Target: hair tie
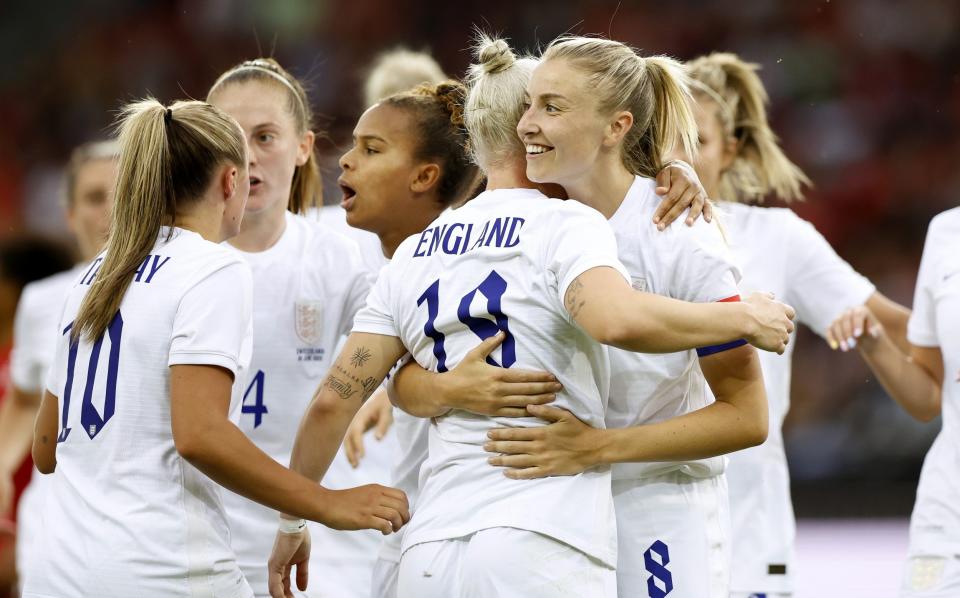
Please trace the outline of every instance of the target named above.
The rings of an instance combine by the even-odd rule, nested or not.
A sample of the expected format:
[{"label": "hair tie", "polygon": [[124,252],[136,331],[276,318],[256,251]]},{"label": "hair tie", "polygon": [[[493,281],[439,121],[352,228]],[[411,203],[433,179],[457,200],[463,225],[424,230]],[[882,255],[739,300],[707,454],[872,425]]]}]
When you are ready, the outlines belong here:
[{"label": "hair tie", "polygon": [[165,125],[169,125],[171,123],[173,114],[171,108],[167,107],[164,114],[164,119]]}]

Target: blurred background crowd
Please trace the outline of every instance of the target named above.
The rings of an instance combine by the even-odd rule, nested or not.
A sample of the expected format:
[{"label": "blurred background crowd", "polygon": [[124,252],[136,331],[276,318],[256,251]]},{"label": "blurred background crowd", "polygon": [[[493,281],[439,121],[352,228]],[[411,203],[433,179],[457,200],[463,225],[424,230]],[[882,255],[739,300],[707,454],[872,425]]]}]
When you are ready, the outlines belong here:
[{"label": "blurred background crowd", "polygon": [[[7,2],[0,5],[0,52],[7,66],[0,70],[0,238],[31,232],[57,236],[62,230],[63,167],[72,147],[107,134],[117,109],[126,100],[150,94],[165,102],[182,97],[203,98],[214,78],[235,62],[270,54],[308,82],[315,109],[319,114],[328,183],[336,179],[336,159],[363,107],[361,83],[367,67],[379,52],[399,45],[432,51],[450,75],[459,76],[467,65],[473,25],[508,36],[516,47],[534,52],[561,33],[602,34],[632,44],[648,54],[665,53],[685,60],[715,50],[730,50],[764,66],[761,75],[770,92],[772,121],[788,153],[816,182],[806,201],[792,208],[815,224],[843,257],[893,299],[909,306],[927,222],[936,213],[957,204],[960,193],[960,70],[960,3],[949,0],[818,0],[790,2],[772,0],[572,1],[277,0],[269,2],[230,0],[59,0],[40,2]],[[793,405],[785,432],[799,516],[907,516],[911,508],[921,461],[940,424],[916,424],[887,398],[857,357],[831,352],[820,339],[804,331],[795,356]],[[339,203],[339,191],[329,185],[325,203]]]}]

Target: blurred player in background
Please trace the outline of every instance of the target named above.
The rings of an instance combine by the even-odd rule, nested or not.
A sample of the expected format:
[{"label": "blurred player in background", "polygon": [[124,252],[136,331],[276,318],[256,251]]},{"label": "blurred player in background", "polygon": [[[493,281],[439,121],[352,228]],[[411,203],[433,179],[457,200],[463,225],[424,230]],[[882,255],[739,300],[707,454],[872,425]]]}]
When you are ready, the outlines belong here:
[{"label": "blurred player in background", "polygon": [[[5,447],[0,452],[4,467],[4,475],[0,486],[0,596],[6,597],[14,588],[16,576],[14,541],[14,522],[18,513],[18,502],[26,508],[26,498],[19,500],[31,478],[32,462],[27,456],[23,444],[29,445],[33,422],[30,416],[36,412],[36,397],[24,391],[20,385],[24,356],[11,356],[11,344],[16,343],[17,351],[29,346],[28,338],[21,346],[20,336],[29,336],[29,331],[24,329],[23,307],[24,301],[36,302],[37,297],[29,298],[27,292],[34,293],[59,272],[69,269],[73,264],[73,256],[65,247],[50,240],[36,237],[10,237],[0,243],[0,422],[8,425],[4,432],[13,438],[2,437]],[[27,511],[20,508],[16,534],[18,556],[36,531],[26,524]],[[42,331],[55,329],[51,322],[57,316],[47,313],[48,320],[30,323],[41,329],[32,334],[42,336]]]},{"label": "blurred player in background", "polygon": [[908,555],[899,596],[903,598],[944,598],[960,595],[960,480],[960,441],[957,437],[960,394],[960,269],[956,256],[960,248],[960,208],[954,208],[936,216],[929,225],[916,285],[913,307],[907,330],[908,349],[904,351],[896,328],[890,329],[869,303],[850,309],[832,324],[828,336],[831,346],[846,351],[856,348],[887,391],[907,412],[920,421],[928,422],[943,413],[942,428],[925,458],[910,523]]},{"label": "blurred player in background", "polygon": [[[326,226],[301,215],[321,199],[321,183],[315,154],[312,110],[302,84],[273,59],[262,58],[241,63],[221,75],[211,88],[207,99],[239,122],[247,138],[251,190],[240,232],[226,243],[252,268],[254,337],[250,376],[243,398],[239,426],[256,445],[281,464],[289,464],[295,430],[340,341],[350,331],[355,313],[364,305],[372,274],[363,263],[358,244]],[[382,537],[373,530],[344,534],[311,523],[313,545],[309,595],[368,598],[371,572]],[[230,492],[224,496],[231,527],[231,542],[243,572],[258,598],[268,596],[267,567],[278,517],[274,510]],[[371,482],[386,482],[389,475],[388,445],[372,442],[371,455],[358,470],[350,466],[341,452],[324,478],[325,487],[338,490]]]},{"label": "blurred player in background", "polygon": [[[66,222],[75,237],[81,262],[74,267],[26,286],[18,304],[11,363],[12,394],[0,410],[0,510],[6,510],[10,505],[13,470],[29,452],[37,410],[39,406],[46,374],[53,360],[58,334],[56,327],[67,293],[88,263],[94,259],[107,239],[114,191],[119,147],[115,141],[96,141],[75,148],[66,167]],[[27,570],[26,561],[33,558],[37,540],[41,536],[43,489],[49,482],[44,476],[35,475],[22,497],[18,511],[17,567],[20,586]]]},{"label": "blurred player in background", "polygon": [[253,596],[229,545],[229,527],[217,484],[278,509],[345,529],[377,528],[388,534],[408,517],[403,493],[373,485],[345,492],[327,490],[280,465],[256,447],[230,420],[231,407],[239,408],[252,342],[252,281],[249,267],[221,242],[238,234],[250,185],[245,137],[237,122],[207,103],[191,101],[166,107],[151,99],[126,106],[120,122],[121,155],[108,249],[84,273],[69,294],[60,321],[61,334],[35,428],[32,454],[41,473],[56,472],[44,506],[44,537],[23,594],[28,598],[51,596]]},{"label": "blurred player in background", "polygon": [[[832,321],[849,307],[865,304],[874,309],[894,337],[902,338],[909,312],[880,294],[873,284],[853,270],[812,226],[785,208],[765,208],[755,204],[771,193],[786,201],[799,199],[807,177],[784,155],[768,122],[766,110],[767,95],[754,66],[731,54],[715,53],[689,62],[695,100],[694,109],[699,131],[699,153],[694,165],[710,197],[723,200],[724,223],[731,249],[743,272],[742,291],[766,290],[796,308],[798,319],[823,337]],[[760,354],[770,409],[770,433],[763,445],[732,454],[727,472],[733,521],[732,595],[736,598],[759,596],[769,598],[791,595],[793,590],[795,525],[781,427],[789,405],[791,358],[794,348],[792,341],[783,355]]]}]

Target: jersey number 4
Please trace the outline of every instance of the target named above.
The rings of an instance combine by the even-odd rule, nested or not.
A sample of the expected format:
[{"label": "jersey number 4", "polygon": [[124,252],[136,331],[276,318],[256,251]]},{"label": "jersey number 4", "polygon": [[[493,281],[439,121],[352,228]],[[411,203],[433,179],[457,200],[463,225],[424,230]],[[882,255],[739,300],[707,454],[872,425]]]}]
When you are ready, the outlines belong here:
[{"label": "jersey number 4", "polygon": [[[501,301],[507,289],[507,283],[494,269],[476,288],[462,297],[457,310],[458,319],[483,341],[503,330],[506,336],[501,346],[502,354],[502,368],[510,368],[516,361],[515,340],[509,330],[508,317],[502,312]],[[441,373],[447,371],[444,333],[438,330],[435,325],[440,307],[440,281],[438,278],[418,299],[418,306],[427,303],[428,319],[424,326],[424,334],[434,341],[433,353],[437,359],[437,371]],[[486,317],[476,317],[470,314],[470,307],[478,292],[486,299],[487,313],[494,318],[495,322]],[[485,360],[492,365],[501,367],[493,358],[488,356]]]},{"label": "jersey number 4", "polygon": [[[123,321],[119,310],[108,326],[106,333],[110,340],[110,350],[108,359],[107,376],[102,414],[93,406],[92,397],[104,336],[100,336],[93,345],[90,355],[81,406],[81,424],[91,440],[103,429],[114,414],[121,339],[123,327]],[[61,431],[58,437],[58,443],[66,440],[72,430],[68,426],[68,418],[71,402],[75,369],[79,348],[79,339],[71,339],[68,357],[68,367],[63,399],[63,405],[61,417]],[[64,329],[63,334],[69,334],[73,327],[73,321]]]}]

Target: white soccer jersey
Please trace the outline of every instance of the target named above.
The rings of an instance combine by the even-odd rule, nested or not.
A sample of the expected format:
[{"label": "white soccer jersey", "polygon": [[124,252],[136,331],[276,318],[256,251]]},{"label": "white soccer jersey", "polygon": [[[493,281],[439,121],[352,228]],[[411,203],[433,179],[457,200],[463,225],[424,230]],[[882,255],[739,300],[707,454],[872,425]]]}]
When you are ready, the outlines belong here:
[{"label": "white soccer jersey", "polygon": [[92,344],[84,340],[70,346],[70,327],[103,258],[94,261],[68,296],[59,325],[61,333],[46,388],[59,398],[60,428],[57,449],[57,468],[44,504],[45,525],[40,558],[31,563],[24,594],[28,598],[44,598],[52,596],[89,597],[248,597],[252,595],[230,548],[228,526],[218,486],[177,454],[172,435],[169,390],[170,365],[217,365],[235,374],[231,413],[239,403],[252,345],[250,268],[228,250],[184,229],[164,229],[150,254],[139,267],[104,337]]},{"label": "white soccer jersey", "polygon": [[917,556],[945,556],[952,559],[960,552],[960,437],[957,429],[960,424],[960,383],[956,379],[960,373],[960,262],[956,259],[960,248],[960,207],[936,215],[929,226],[917,281],[913,310],[908,327],[908,340],[918,347],[940,347],[945,371],[942,390],[942,428],[925,458],[910,526],[910,554]]},{"label": "white soccer jersey", "polygon": [[[609,366],[605,348],[590,339],[567,315],[562,303],[568,285],[587,269],[609,265],[628,277],[616,257],[615,238],[601,214],[581,204],[551,199],[532,189],[505,189],[485,192],[461,208],[441,216],[421,234],[405,240],[381,274],[364,309],[357,315],[354,331],[398,336],[421,366],[439,373],[453,367],[480,341],[504,329],[508,337],[490,360],[498,365],[552,371],[565,386],[554,404],[569,410],[594,427],[601,427],[608,388]],[[538,532],[570,545],[615,567],[616,543],[609,468],[597,468],[578,475],[531,480],[511,480],[486,462],[489,456],[483,449],[487,431],[495,427],[540,426],[543,422],[535,418],[488,418],[457,410],[432,420],[429,439],[429,457],[421,477],[419,500],[403,541],[403,550],[420,543],[459,537],[490,527],[512,527]]]},{"label": "white soccer jersey", "polygon": [[[724,202],[720,215],[734,255],[744,272],[739,286],[744,294],[766,290],[796,309],[797,319],[823,337],[829,325],[848,308],[863,304],[875,291],[875,287],[837,255],[820,233],[811,225],[786,208],[767,208]],[[748,592],[791,592],[794,557],[795,524],[790,495],[789,475],[784,451],[781,427],[789,405],[792,354],[796,338],[794,333],[783,355],[759,351],[770,413],[768,438],[764,444],[730,454],[727,472],[732,518],[732,590]]]},{"label": "white soccer jersey", "polygon": [[[287,212],[285,230],[275,246],[253,254],[230,248],[250,265],[253,273],[253,295],[254,349],[238,425],[255,444],[284,466],[288,465],[299,423],[331,362],[339,342],[351,329],[356,312],[363,306],[370,288],[371,273],[366,269],[356,243],[320,223]],[[311,524],[312,548],[310,594],[320,596],[369,597],[370,574],[383,536],[375,531],[338,532],[318,524]],[[268,596],[267,565],[277,528],[278,514],[273,510],[228,491],[224,497],[232,532],[231,542],[245,576],[258,596]],[[396,445],[392,434],[380,443],[370,436],[365,440],[366,454],[358,469],[352,468],[341,448],[322,482],[326,487],[337,489],[373,483],[387,483]]]},{"label": "white soccer jersey", "polygon": [[318,220],[323,224],[355,241],[359,246],[365,264],[371,272],[378,272],[388,261],[383,252],[382,243],[377,235],[368,231],[352,227],[347,223],[345,210],[337,204],[320,207],[316,212]]},{"label": "white soccer jersey", "polygon": [[[79,265],[74,268],[27,285],[22,292],[15,317],[14,344],[11,354],[11,380],[15,386],[25,392],[42,393],[45,385],[46,376],[54,357],[59,334],[58,325],[68,291],[73,286],[87,266]],[[34,471],[29,484],[22,494],[18,507],[17,520],[18,536],[16,550],[17,567],[19,582],[22,588],[28,570],[27,563],[34,558],[42,532],[43,513],[41,508],[44,490],[50,485],[50,478]]]},{"label": "white soccer jersey", "polygon": [[[737,285],[740,275],[718,226],[700,220],[691,228],[679,220],[662,232],[650,223],[661,199],[654,191],[656,184],[652,179],[637,176],[622,204],[609,220],[617,239],[619,258],[627,268],[635,289],[691,302],[712,302],[737,299],[739,291]],[[610,348],[611,374],[610,396],[606,419],[607,427],[617,428],[662,421],[705,407],[715,401],[699,367],[697,350],[666,354],[643,354]],[[724,467],[724,457],[687,462],[637,463],[614,464],[613,479],[634,479],[678,470],[695,477],[707,477],[721,473]],[[725,348],[720,346],[701,349],[700,354],[707,355]]]}]

